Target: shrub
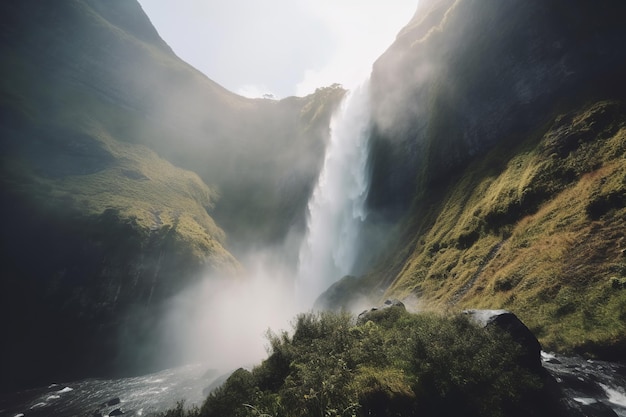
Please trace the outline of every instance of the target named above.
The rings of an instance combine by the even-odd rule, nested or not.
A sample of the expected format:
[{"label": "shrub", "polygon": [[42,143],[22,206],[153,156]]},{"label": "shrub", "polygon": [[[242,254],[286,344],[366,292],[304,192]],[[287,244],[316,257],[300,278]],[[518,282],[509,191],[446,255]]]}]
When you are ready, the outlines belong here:
[{"label": "shrub", "polygon": [[411,366],[416,378],[415,389],[419,396],[421,408],[429,410],[429,415],[452,415],[457,414],[481,416],[491,416],[514,415],[515,408],[528,391],[541,388],[538,378],[517,364],[522,353],[520,346],[514,343],[508,335],[496,329],[479,329],[465,317],[458,316],[448,320],[437,319],[425,321],[413,331],[412,357]]},{"label": "shrub", "polygon": [[613,277],[610,279],[610,283],[612,288],[617,290],[626,289],[626,278],[621,278]]},{"label": "shrub", "polygon": [[352,317],[343,313],[304,314],[297,316],[293,324],[293,333],[269,334],[270,346],[268,358],[250,372],[239,368],[223,386],[210,395],[199,412],[189,416],[268,416],[279,417],[320,416],[446,416],[455,414],[469,416],[501,416],[542,415],[538,402],[524,402],[528,395],[539,392],[539,379],[519,365],[521,349],[509,336],[496,329],[490,330],[477,327],[464,316],[445,317],[429,314],[414,315],[396,307],[372,312],[367,322],[356,325]]},{"label": "shrub", "polygon": [[213,417],[245,417],[251,415],[251,410],[244,406],[254,398],[255,390],[255,382],[251,373],[243,368],[239,368],[229,377],[224,384],[212,392],[207,398],[200,411],[200,416]]}]

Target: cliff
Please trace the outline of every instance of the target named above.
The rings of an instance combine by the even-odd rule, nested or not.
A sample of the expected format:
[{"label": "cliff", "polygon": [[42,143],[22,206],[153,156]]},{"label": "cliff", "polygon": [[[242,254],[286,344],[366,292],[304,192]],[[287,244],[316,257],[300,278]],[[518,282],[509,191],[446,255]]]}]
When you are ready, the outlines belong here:
[{"label": "cliff", "polygon": [[372,222],[389,221],[397,226],[374,270],[358,282],[340,282],[333,292],[349,293],[356,284],[361,292],[368,285],[373,298],[392,297],[416,300],[423,309],[455,310],[472,307],[512,309],[539,336],[544,348],[580,352],[612,358],[623,358],[626,329],[626,260],[624,256],[626,178],[624,174],[626,84],[621,75],[626,67],[624,16],[626,9],[621,2],[505,1],[442,0],[422,2],[414,18],[375,65],[372,76],[374,132],[372,139],[372,182],[369,200]]},{"label": "cliff", "polygon": [[164,301],[202,276],[219,275],[237,279],[242,267],[231,253],[244,253],[248,247],[280,244],[289,233],[302,233],[306,206],[322,157],[331,112],[344,93],[340,87],[325,88],[310,96],[279,101],[246,99],[229,92],[177,58],[158,34],[136,1],[69,0],[45,2],[27,0],[3,2],[0,8],[0,155],[2,253],[0,310],[8,322],[2,350],[2,389],[58,379],[143,371],[168,364],[158,362],[163,353],[155,342],[161,336],[158,322]]},{"label": "cliff", "polygon": [[414,18],[399,34],[395,42],[375,63],[372,75],[374,134],[374,179],[370,201],[372,207],[407,209],[413,194],[405,192],[408,187],[419,188],[446,178],[452,172],[457,171],[473,158],[502,142],[516,143],[534,132],[537,126],[549,122],[559,107],[565,110],[585,102],[606,97],[623,86],[618,77],[625,61],[621,45],[626,35],[621,23],[623,8],[620,2],[610,1],[599,5],[584,0],[572,2],[552,0],[548,2],[445,0],[422,2]]}]

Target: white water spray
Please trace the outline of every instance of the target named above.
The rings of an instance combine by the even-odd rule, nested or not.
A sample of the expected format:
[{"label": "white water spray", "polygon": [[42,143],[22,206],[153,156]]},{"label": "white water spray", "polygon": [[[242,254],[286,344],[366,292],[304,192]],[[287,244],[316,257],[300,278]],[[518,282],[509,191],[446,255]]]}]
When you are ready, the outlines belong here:
[{"label": "white water spray", "polygon": [[298,303],[303,307],[311,306],[317,297],[334,282],[352,271],[357,253],[360,226],[366,217],[364,206],[369,184],[367,165],[370,114],[368,82],[348,93],[331,121],[331,135],[320,176],[308,205],[309,216],[306,236],[301,245],[296,286]]}]

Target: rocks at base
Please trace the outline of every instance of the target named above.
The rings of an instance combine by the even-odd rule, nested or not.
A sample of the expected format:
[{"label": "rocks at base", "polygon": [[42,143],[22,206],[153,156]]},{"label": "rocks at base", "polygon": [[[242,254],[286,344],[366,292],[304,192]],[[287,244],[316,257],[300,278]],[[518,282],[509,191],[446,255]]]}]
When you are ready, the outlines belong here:
[{"label": "rocks at base", "polygon": [[112,406],[119,404],[120,404],[121,401],[119,397],[114,397],[103,403],[102,403],[100,407],[102,408]]},{"label": "rocks at base", "polygon": [[[535,336],[521,320],[512,312],[505,310],[468,310],[464,311],[473,321],[485,328],[495,326],[507,332],[524,350],[519,363],[541,376],[544,385],[542,402],[554,402],[553,411],[554,416],[581,417],[615,417],[619,416],[611,405],[607,401],[607,394],[601,378],[594,373],[591,369],[606,367],[609,374],[619,374],[619,365],[605,363],[597,364],[578,358],[555,357],[554,355],[544,353],[542,362],[541,345]],[[619,385],[619,381],[603,381],[608,386]]]},{"label": "rocks at base", "polygon": [[121,407],[118,407],[106,412],[106,410],[118,405],[121,404],[121,399],[118,397],[114,397],[100,404],[96,410],[92,414],[93,417],[112,416],[118,416],[126,414]]},{"label": "rocks at base", "polygon": [[373,301],[367,289],[367,285],[363,283],[363,279],[355,276],[346,275],[333,284],[318,297],[314,304],[314,310],[327,311],[340,311],[345,310],[357,312],[357,306],[371,305]]},{"label": "rocks at base", "polygon": [[540,373],[544,372],[541,360],[541,345],[534,334],[528,328],[516,315],[509,311],[505,310],[465,310],[463,313],[468,315],[474,322],[486,328],[493,326],[499,328],[507,333],[524,349],[524,353],[520,358],[520,364],[528,369]]},{"label": "rocks at base", "polygon": [[[542,352],[540,343],[527,326],[512,312],[505,310],[482,310],[475,309],[463,311],[469,318],[483,328],[498,328],[510,335],[512,339],[522,347],[522,353],[518,358],[518,364],[536,374],[543,385],[543,389],[533,398],[526,399],[541,405],[541,409],[549,410],[547,415],[558,417],[613,417],[625,415],[626,409],[620,404],[610,400],[610,391],[622,392],[620,387],[625,387],[626,367],[616,363],[586,360],[579,357],[568,357]],[[377,316],[385,311],[392,313],[391,309],[407,309],[400,300],[386,300],[383,305],[363,311],[357,318],[357,325],[364,324],[371,320],[375,321]],[[604,375],[612,375],[608,379]]]},{"label": "rocks at base", "polygon": [[357,324],[362,324],[366,322],[371,318],[373,314],[381,310],[392,308],[399,308],[403,310],[407,310],[405,306],[400,300],[394,299],[389,299],[384,302],[382,306],[378,307],[374,307],[369,310],[366,310],[360,313],[357,318]]}]

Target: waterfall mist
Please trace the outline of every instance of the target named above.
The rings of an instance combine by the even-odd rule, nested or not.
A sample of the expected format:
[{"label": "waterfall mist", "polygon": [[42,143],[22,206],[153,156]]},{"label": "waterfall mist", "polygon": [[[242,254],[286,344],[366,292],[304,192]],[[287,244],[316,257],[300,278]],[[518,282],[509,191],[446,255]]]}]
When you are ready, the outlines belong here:
[{"label": "waterfall mist", "polygon": [[[275,332],[289,329],[291,321],[297,313],[311,309],[316,298],[334,282],[352,271],[356,258],[361,225],[366,216],[364,205],[368,187],[367,165],[369,126],[369,96],[368,85],[364,84],[347,95],[331,121],[331,135],[318,181],[308,204],[307,232],[299,242],[292,238],[283,245],[253,252],[241,260],[246,270],[240,278],[208,276],[171,299],[166,309],[162,343],[167,346],[170,362],[202,362],[212,368],[228,371],[240,366],[258,363],[265,357],[267,341],[264,337],[269,328]],[[289,262],[286,253],[300,244],[298,266]]]},{"label": "waterfall mist", "polygon": [[268,330],[275,332],[289,329],[291,320],[300,311],[293,297],[293,269],[277,260],[277,254],[271,251],[253,253],[242,261],[247,266],[240,277],[208,275],[194,285],[190,286],[168,302],[161,342],[165,347],[171,363],[203,363],[208,367],[224,373],[242,366],[253,366],[266,357],[267,334]]},{"label": "waterfall mist", "polygon": [[357,256],[360,227],[366,216],[364,205],[369,183],[367,169],[369,126],[369,83],[366,82],[349,93],[331,122],[331,135],[318,181],[308,205],[308,220],[306,236],[301,244],[296,282],[296,298],[302,307],[310,307],[318,296],[329,286],[342,277],[351,273]]}]

